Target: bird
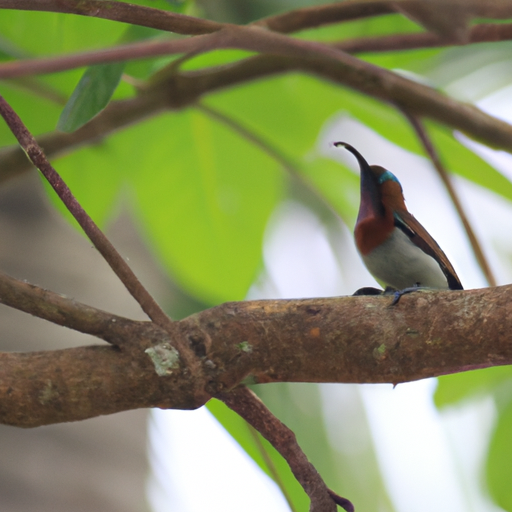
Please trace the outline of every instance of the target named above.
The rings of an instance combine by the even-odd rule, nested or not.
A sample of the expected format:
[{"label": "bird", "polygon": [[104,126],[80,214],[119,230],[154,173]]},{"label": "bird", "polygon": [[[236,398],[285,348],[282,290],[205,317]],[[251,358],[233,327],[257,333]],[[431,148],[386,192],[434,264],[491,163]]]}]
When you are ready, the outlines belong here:
[{"label": "bird", "polygon": [[[335,142],[334,146],[338,147],[342,146],[356,157],[360,168],[360,206],[354,232],[356,245],[366,267],[375,278],[386,285],[386,293],[395,292],[394,305],[402,295],[421,288],[449,290],[462,290],[463,286],[452,265],[440,247],[426,230],[407,209],[401,184],[393,173],[378,165],[370,165],[354,147],[344,142]],[[374,288],[363,288],[355,294],[368,294],[383,293]]]}]

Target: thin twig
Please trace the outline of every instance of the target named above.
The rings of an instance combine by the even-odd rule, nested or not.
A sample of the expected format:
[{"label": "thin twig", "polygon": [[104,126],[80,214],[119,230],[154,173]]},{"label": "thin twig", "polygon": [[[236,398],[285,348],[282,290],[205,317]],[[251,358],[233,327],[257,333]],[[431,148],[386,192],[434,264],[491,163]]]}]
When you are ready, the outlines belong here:
[{"label": "thin twig", "polygon": [[[297,442],[295,434],[271,413],[254,393],[243,385],[229,392],[216,397],[221,400],[230,408],[238,414],[257,430],[263,437],[269,441],[288,463],[292,472],[311,500],[310,511],[315,512],[335,511],[337,502],[332,498],[329,490],[315,468],[309,461]],[[353,505],[347,499],[344,509],[348,512],[353,512]]]},{"label": "thin twig", "polygon": [[[453,46],[454,42],[447,44],[446,40],[437,34],[430,32],[424,32],[420,33],[410,33],[348,39],[330,44],[334,47],[351,54],[366,53],[378,53],[405,50]],[[496,24],[486,23],[473,26],[468,29],[468,40],[466,45],[479,43],[504,41],[512,39],[512,24]]]},{"label": "thin twig", "polygon": [[261,26],[270,30],[282,33],[290,33],[298,31],[341,22],[395,13],[394,2],[383,0],[357,0],[355,1],[350,0],[342,2],[338,2],[331,4],[303,8],[264,18],[253,23],[253,25]]},{"label": "thin twig", "polygon": [[100,310],[53,292],[16,279],[0,272],[0,303],[62,326],[84,333],[98,337],[108,342],[118,345],[124,341],[120,331],[126,332],[125,330],[128,325],[135,324],[132,320]]},{"label": "thin twig", "polygon": [[8,9],[50,12],[56,12],[101,18],[121,22],[163,30],[185,35],[196,35],[214,32],[226,25],[214,21],[198,18],[158,9],[131,4],[123,1],[97,0],[78,1],[74,0],[0,0],[0,9]]},{"label": "thin twig", "polygon": [[116,62],[190,52],[197,52],[207,49],[214,49],[218,47],[215,43],[215,33],[211,34],[195,36],[185,39],[148,40],[96,50],[45,58],[39,58],[10,61],[0,64],[0,78],[4,79],[31,75],[53,73],[98,64]]},{"label": "thin twig", "polygon": [[142,285],[126,262],[78,202],[69,188],[49,162],[35,139],[25,126],[19,117],[1,95],[0,98],[0,113],[33,164],[39,169],[86,234],[147,315],[156,323],[161,326],[167,326],[169,321],[167,316],[149,293]]},{"label": "thin twig", "polygon": [[465,230],[477,261],[490,286],[497,286],[496,280],[479,242],[470,223],[455,189],[452,182],[449,174],[443,165],[439,156],[425,128],[419,118],[403,110],[405,116],[411,124],[433,164],[450,197]]}]

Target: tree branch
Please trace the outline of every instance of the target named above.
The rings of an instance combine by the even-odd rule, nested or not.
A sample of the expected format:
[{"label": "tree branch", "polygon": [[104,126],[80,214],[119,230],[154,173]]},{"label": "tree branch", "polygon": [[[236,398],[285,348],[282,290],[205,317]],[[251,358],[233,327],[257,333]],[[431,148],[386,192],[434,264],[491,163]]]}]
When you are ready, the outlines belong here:
[{"label": "tree branch", "polygon": [[383,15],[397,13],[394,2],[386,0],[345,0],[347,1],[324,5],[303,8],[264,18],[253,23],[253,25],[262,27],[277,32],[286,34],[298,31],[330,24]]},{"label": "tree branch", "polygon": [[[331,43],[333,47],[337,48],[351,54],[364,53],[378,53],[394,51],[420,49],[424,48],[445,47],[456,45],[453,41],[448,44],[440,35],[430,32],[421,32],[423,33],[399,34],[381,36],[357,38],[339,41],[335,43]],[[498,42],[512,39],[512,24],[492,24],[489,23],[476,25],[468,29],[468,40],[467,44],[474,44],[488,42]]]},{"label": "tree branch", "polygon": [[63,13],[94,17],[148,27],[186,35],[194,35],[210,33],[218,30],[225,25],[213,21],[184,15],[164,10],[135,5],[122,1],[100,0],[0,0],[0,9],[7,9]]},{"label": "tree branch", "polygon": [[[175,323],[172,334],[148,322],[134,322],[119,347],[86,347],[57,351],[0,354],[0,423],[29,427],[51,423],[77,420],[139,407],[194,408],[204,404],[210,397],[229,391],[249,376],[255,383],[276,382],[308,382],[399,383],[468,370],[512,363],[512,316],[508,315],[512,286],[467,291],[419,292],[402,297],[399,306],[390,308],[390,297],[348,297],[300,300],[276,300],[229,303],[204,311]],[[199,362],[204,380],[199,380],[185,365],[175,365],[172,346],[180,342],[190,346]]]},{"label": "tree branch", "polygon": [[132,320],[105,312],[53,292],[13,278],[0,272],[0,303],[62,326],[95,336],[114,344],[118,344],[124,342],[129,328],[135,325]]}]

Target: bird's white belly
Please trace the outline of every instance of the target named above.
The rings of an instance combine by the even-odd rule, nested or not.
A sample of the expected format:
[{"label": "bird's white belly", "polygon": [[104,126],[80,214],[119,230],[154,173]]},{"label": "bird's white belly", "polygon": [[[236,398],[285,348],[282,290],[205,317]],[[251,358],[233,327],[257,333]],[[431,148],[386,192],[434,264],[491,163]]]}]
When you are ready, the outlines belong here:
[{"label": "bird's white belly", "polygon": [[396,227],[390,237],[382,244],[367,255],[362,257],[363,261],[370,272],[375,278],[396,289],[400,290],[409,287],[418,286],[440,289],[448,289],[448,282],[437,261],[432,258],[411,242],[407,236]]}]

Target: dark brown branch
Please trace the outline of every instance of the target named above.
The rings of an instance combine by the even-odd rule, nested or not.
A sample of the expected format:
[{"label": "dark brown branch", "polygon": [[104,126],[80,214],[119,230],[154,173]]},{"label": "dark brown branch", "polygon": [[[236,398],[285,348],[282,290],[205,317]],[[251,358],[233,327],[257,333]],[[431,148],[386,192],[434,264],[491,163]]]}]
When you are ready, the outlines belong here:
[{"label": "dark brown branch", "polygon": [[[208,20],[197,18],[157,9],[130,4],[125,2],[105,0],[89,0],[78,2],[74,0],[0,0],[0,9],[10,9],[67,13],[100,18],[153,28],[185,35],[198,35],[214,32],[229,25]],[[258,21],[253,24],[278,32],[287,33],[339,22],[346,21],[396,12],[392,2],[385,0],[350,0],[345,2],[294,10],[286,13],[268,17]]]},{"label": "dark brown branch", "polygon": [[122,1],[94,0],[0,0],[0,9],[8,9],[38,11],[56,12],[101,18],[164,30],[180,34],[193,35],[210,33],[219,30],[223,24],[208,20],[175,13],[168,11],[135,5]]},{"label": "dark brown branch", "polygon": [[[209,20],[179,14],[168,11],[130,4],[122,1],[100,0],[83,0],[79,2],[75,0],[0,0],[0,9],[9,9],[66,13],[105,19],[153,28],[185,35],[197,35],[211,33],[230,25]],[[345,0],[347,1],[294,10],[262,19],[252,24],[280,33],[290,33],[324,25],[389,14],[398,12],[396,5],[401,4],[406,6],[415,2],[402,0]],[[489,3],[478,1],[463,0],[473,16],[502,19],[512,16],[512,9],[506,1]]]},{"label": "dark brown branch", "polygon": [[353,1],[349,0],[347,1],[319,6],[303,8],[264,18],[253,24],[259,26],[281,33],[290,33],[329,24],[395,13],[396,11],[391,1],[384,1],[380,0],[374,1]]},{"label": "dark brown branch", "polygon": [[[204,404],[210,397],[229,391],[250,375],[255,382],[304,382],[399,383],[468,370],[512,363],[512,317],[509,313],[512,286],[465,291],[419,292],[404,296],[397,307],[389,308],[390,297],[351,297],[299,300],[276,300],[229,303],[207,310],[175,323],[172,334],[148,322],[135,322],[120,347],[88,347],[59,351],[23,354],[17,353],[0,354],[0,422],[26,427],[58,422],[78,420],[140,407],[193,408]],[[205,379],[200,381],[185,365],[174,366],[172,344],[189,344],[200,362]],[[151,359],[146,350],[152,347]]]},{"label": "dark brown branch", "polygon": [[62,326],[95,336],[114,344],[123,343],[130,327],[136,324],[132,320],[108,313],[45,289],[15,279],[0,272],[0,303]]},{"label": "dark brown branch", "polygon": [[[440,47],[445,47],[449,46],[443,38],[435,33],[427,32],[421,33],[399,34],[371,37],[358,38],[345,40],[331,44],[336,48],[352,54],[365,53],[376,53],[405,50]],[[471,27],[468,31],[468,44],[473,44],[489,42],[498,42],[512,39],[512,24],[482,24]]]},{"label": "dark brown branch", "polygon": [[496,286],[496,280],[479,242],[475,234],[452,182],[451,178],[444,166],[425,128],[419,119],[405,112],[404,114],[415,131],[446,189],[461,221],[465,230],[477,261],[490,286]]},{"label": "dark brown branch", "polygon": [[7,62],[0,64],[0,79],[4,79],[57,72],[96,64],[140,59],[148,57],[152,57],[190,52],[196,52],[223,47],[216,44],[215,34],[202,35],[184,39],[150,40],[112,47],[100,50],[79,53],[47,58],[27,59]]},{"label": "dark brown branch", "polygon": [[[18,116],[1,95],[0,98],[0,113],[33,164],[39,169],[83,230],[118,277],[151,320],[170,334],[174,331],[173,322],[165,313],[140,282],[126,262],[78,202],[69,188],[49,162],[41,148]],[[204,377],[199,363],[187,340],[177,338],[174,343],[173,350],[177,349],[183,365],[195,378],[193,389],[196,390],[203,386]]]},{"label": "dark brown branch", "polygon": [[336,511],[336,505],[330,495],[327,487],[318,472],[309,461],[297,442],[295,434],[270,412],[256,395],[244,386],[235,389],[229,393],[220,394],[216,397],[221,400],[230,408],[243,418],[263,436],[283,457],[289,465],[293,474],[311,500],[310,511],[315,512],[332,512]]}]

